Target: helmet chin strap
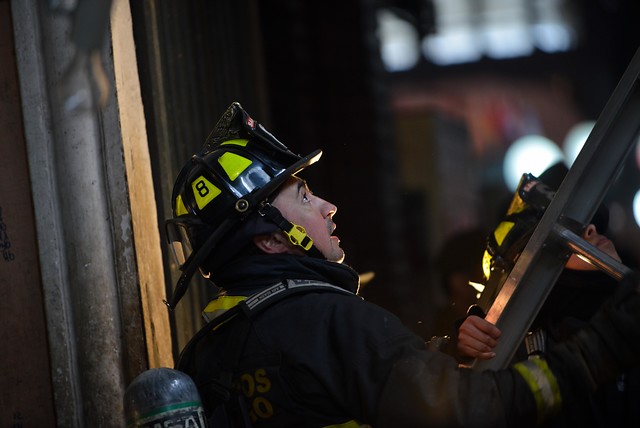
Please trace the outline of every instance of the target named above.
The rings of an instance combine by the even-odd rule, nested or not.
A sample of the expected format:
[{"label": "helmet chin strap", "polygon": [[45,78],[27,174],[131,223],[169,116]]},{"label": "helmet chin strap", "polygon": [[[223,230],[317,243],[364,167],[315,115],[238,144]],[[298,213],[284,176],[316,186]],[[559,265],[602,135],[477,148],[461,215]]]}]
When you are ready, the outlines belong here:
[{"label": "helmet chin strap", "polygon": [[[197,270],[208,256],[211,250],[231,227],[237,223],[238,218],[230,218],[225,221],[203,244],[196,252],[192,253],[183,266],[183,272],[177,283],[174,291],[171,297],[170,301],[163,301],[172,311],[186,292],[189,282]],[[270,203],[265,202],[258,211],[259,215],[263,216],[272,222],[286,234],[290,242],[294,245],[302,248],[308,256],[316,258],[325,259],[324,255],[313,245],[313,240],[307,235],[306,231],[302,226],[294,224],[285,219],[277,208],[273,207]]]},{"label": "helmet chin strap", "polygon": [[308,256],[324,259],[324,255],[315,247],[313,245],[313,240],[308,236],[304,227],[292,223],[283,217],[280,211],[268,202],[262,205],[258,212],[258,213],[271,221],[286,234],[289,240],[293,245],[301,247]]},{"label": "helmet chin strap", "polygon": [[321,259],[326,260],[326,257],[314,246],[313,246],[307,251],[307,255],[311,257]]},{"label": "helmet chin strap", "polygon": [[171,297],[170,301],[163,301],[172,312],[187,290],[190,280],[209,254],[211,249],[215,246],[224,234],[237,222],[237,218],[231,218],[223,222],[219,228],[215,232],[211,234],[199,249],[195,252],[191,254],[183,266],[183,272],[176,285]]}]

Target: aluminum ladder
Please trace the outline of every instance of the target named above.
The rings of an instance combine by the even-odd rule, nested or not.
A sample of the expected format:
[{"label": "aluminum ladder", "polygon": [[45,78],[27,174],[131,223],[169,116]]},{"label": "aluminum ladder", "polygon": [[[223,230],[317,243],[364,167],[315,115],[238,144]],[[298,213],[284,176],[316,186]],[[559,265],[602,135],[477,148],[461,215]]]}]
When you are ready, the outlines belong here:
[{"label": "aluminum ladder", "polygon": [[560,274],[569,255],[575,252],[588,259],[596,266],[616,279],[621,279],[631,270],[583,240],[579,235],[590,220],[612,184],[619,175],[626,160],[636,143],[640,129],[640,49],[638,49],[595,124],[582,149],[537,226],[521,255],[502,285],[485,318],[501,329],[502,334],[495,349],[496,357],[489,360],[475,360],[470,366],[475,370],[500,369],[508,366]]}]

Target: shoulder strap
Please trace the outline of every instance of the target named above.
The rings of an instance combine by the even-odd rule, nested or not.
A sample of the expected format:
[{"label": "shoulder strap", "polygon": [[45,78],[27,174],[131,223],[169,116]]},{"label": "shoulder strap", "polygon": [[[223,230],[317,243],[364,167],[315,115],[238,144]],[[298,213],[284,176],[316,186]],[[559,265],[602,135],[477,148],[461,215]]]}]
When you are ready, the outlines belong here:
[{"label": "shoulder strap", "polygon": [[[292,295],[315,291],[340,293],[343,294],[356,296],[354,293],[334,285],[322,281],[310,280],[285,280],[250,296],[214,319],[210,321],[192,337],[181,353],[175,368],[179,370],[187,362],[191,360],[192,354],[196,344],[206,335],[228,321],[240,314],[249,319],[253,318],[259,313],[278,302]],[[239,359],[241,348],[237,351],[229,352],[229,355],[238,354],[236,360]],[[238,340],[237,343],[243,344],[245,340]]]},{"label": "shoulder strap", "polygon": [[316,291],[338,293],[355,296],[355,294],[349,291],[334,285],[325,282],[313,280],[285,280],[284,282],[278,283],[260,292],[254,294],[238,304],[246,316],[251,318],[276,303],[291,295]]}]

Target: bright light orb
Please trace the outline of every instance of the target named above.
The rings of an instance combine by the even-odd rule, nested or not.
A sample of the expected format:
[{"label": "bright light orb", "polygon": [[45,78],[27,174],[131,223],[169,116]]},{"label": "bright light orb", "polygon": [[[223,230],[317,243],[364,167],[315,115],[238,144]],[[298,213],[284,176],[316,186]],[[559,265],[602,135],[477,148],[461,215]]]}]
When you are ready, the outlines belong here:
[{"label": "bright light orb", "polygon": [[378,36],[380,41],[381,57],[387,71],[392,72],[406,71],[412,68],[418,63],[420,56],[420,44],[418,32],[408,21],[402,19],[392,12],[383,8],[378,13],[377,17],[378,25]]},{"label": "bright light orb", "polygon": [[567,51],[573,47],[576,37],[570,26],[561,22],[542,22],[533,25],[532,30],[534,37],[536,46],[544,52],[551,53]]},{"label": "bright light orb", "polygon": [[638,226],[640,226],[640,190],[636,192],[636,193],[633,200],[633,212],[635,221]]},{"label": "bright light orb", "polygon": [[580,152],[593,128],[595,124],[595,121],[585,121],[577,124],[572,127],[567,134],[563,143],[563,150],[565,154],[565,158],[568,166],[571,167]]},{"label": "bright light orb", "polygon": [[505,155],[503,166],[503,174],[505,182],[509,190],[515,191],[523,174],[528,173],[538,176],[548,168],[558,162],[564,160],[563,154],[560,148],[552,141],[540,135],[528,135],[518,139],[510,146]]}]

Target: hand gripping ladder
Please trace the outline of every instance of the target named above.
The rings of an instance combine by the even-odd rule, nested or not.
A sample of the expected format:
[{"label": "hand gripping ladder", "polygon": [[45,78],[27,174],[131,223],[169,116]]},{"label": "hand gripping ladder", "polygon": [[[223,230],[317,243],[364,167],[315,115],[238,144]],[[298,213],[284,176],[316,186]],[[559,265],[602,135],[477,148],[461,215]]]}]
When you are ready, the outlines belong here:
[{"label": "hand gripping ladder", "polygon": [[504,282],[486,315],[486,319],[501,328],[502,334],[495,349],[496,357],[489,360],[475,360],[472,365],[473,370],[498,369],[507,367],[560,274],[570,253],[580,254],[612,277],[619,279],[630,272],[628,268],[584,241],[579,235],[594,214],[609,188],[621,171],[625,160],[636,143],[640,129],[640,49],[638,49],[602,112],[582,149],[537,226],[521,255]]}]

